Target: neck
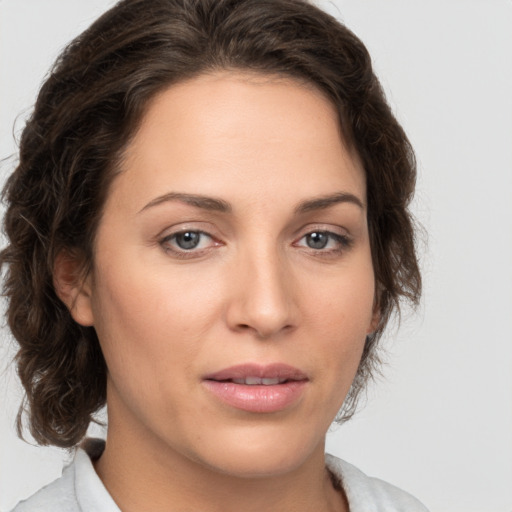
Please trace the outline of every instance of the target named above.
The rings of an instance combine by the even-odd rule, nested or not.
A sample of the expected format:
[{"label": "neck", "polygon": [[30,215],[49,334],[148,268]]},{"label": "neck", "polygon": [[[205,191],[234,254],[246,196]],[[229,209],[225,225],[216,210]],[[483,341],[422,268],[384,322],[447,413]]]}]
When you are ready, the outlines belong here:
[{"label": "neck", "polygon": [[260,476],[242,477],[221,472],[174,450],[153,438],[151,434],[117,429],[109,420],[109,433],[104,453],[95,465],[96,471],[115,501],[123,512],[135,512],[146,510],[172,512],[176,511],[229,512],[260,512],[264,510],[278,510],[282,512],[304,512],[313,510],[321,512],[348,512],[348,505],[342,492],[335,490],[324,462],[324,444],[319,445],[303,463],[286,473]]}]

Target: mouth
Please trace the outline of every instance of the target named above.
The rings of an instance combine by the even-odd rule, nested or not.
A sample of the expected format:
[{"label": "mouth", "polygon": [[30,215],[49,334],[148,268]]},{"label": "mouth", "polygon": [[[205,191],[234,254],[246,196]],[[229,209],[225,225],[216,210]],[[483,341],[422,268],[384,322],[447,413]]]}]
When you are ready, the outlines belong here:
[{"label": "mouth", "polygon": [[248,376],[244,378],[235,378],[227,381],[237,384],[253,386],[254,385],[262,385],[267,386],[276,385],[284,383],[288,381],[288,379],[278,378],[263,378],[251,376]]},{"label": "mouth", "polygon": [[263,366],[251,364],[230,367],[204,377],[203,385],[217,400],[230,407],[252,413],[266,413],[277,412],[289,408],[298,402],[303,395],[309,381],[305,373],[289,365],[277,364]]},{"label": "mouth", "polygon": [[250,364],[235,365],[205,376],[204,380],[223,381],[231,381],[238,384],[251,385],[274,385],[283,383],[287,381],[297,381],[308,380],[307,375],[299,369],[289,365],[280,363],[266,365]]}]

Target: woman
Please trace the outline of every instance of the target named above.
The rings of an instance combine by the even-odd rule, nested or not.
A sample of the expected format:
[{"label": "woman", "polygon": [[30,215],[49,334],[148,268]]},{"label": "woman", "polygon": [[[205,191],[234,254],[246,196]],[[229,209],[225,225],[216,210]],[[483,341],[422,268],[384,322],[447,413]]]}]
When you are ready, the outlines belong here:
[{"label": "woman", "polygon": [[[408,140],[388,108],[364,46],[351,32],[320,10],[301,0],[122,0],[65,49],[42,88],[21,140],[19,166],[6,184],[8,245],[2,253],[10,328],[19,343],[18,370],[27,394],[28,425],[38,443],[80,449],[62,477],[14,510],[292,510],[296,511],[425,510],[413,497],[384,482],[367,477],[349,464],[324,454],[325,435],[334,417],[343,422],[353,414],[359,395],[376,364],[375,347],[390,315],[404,297],[416,304],[421,290],[411,218],[407,209],[414,187],[416,165]],[[107,443],[84,439],[88,425],[105,402],[109,413]]]}]

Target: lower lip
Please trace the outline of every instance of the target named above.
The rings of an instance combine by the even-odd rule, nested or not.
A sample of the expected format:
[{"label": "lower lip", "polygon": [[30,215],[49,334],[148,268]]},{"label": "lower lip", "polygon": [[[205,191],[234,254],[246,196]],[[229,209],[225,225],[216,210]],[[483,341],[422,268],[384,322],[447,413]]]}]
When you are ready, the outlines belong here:
[{"label": "lower lip", "polygon": [[223,402],[235,408],[249,412],[260,413],[269,413],[281,411],[291,406],[297,402],[303,394],[308,380],[296,381],[291,381],[276,385],[250,385],[236,384],[232,382],[210,380],[206,380],[202,382],[208,390]]}]

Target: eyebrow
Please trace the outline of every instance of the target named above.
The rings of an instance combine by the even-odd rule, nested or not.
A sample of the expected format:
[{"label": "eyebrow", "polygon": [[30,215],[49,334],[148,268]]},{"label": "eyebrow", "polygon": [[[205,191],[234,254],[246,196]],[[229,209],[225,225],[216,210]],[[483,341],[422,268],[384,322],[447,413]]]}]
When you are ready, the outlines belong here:
[{"label": "eyebrow", "polygon": [[[148,209],[169,201],[179,201],[204,210],[226,213],[232,213],[232,208],[231,204],[224,200],[207,196],[185,193],[172,192],[156,197],[143,207],[139,212],[140,213]],[[338,192],[333,194],[322,196],[304,201],[298,204],[294,210],[296,214],[301,214],[313,211],[326,209],[337,204],[344,203],[351,203],[363,209],[365,208],[363,202],[358,197],[353,194],[345,192]]]},{"label": "eyebrow", "polygon": [[179,201],[204,210],[226,213],[230,213],[232,209],[231,205],[227,202],[221,199],[214,198],[200,195],[183,193],[171,192],[158,197],[152,200],[141,209],[139,213],[153,207],[168,201]]},{"label": "eyebrow", "polygon": [[361,199],[353,194],[345,192],[339,192],[329,195],[323,196],[302,202],[295,208],[295,213],[299,214],[313,211],[326,209],[337,204],[344,203],[352,203],[364,210],[365,207]]}]

